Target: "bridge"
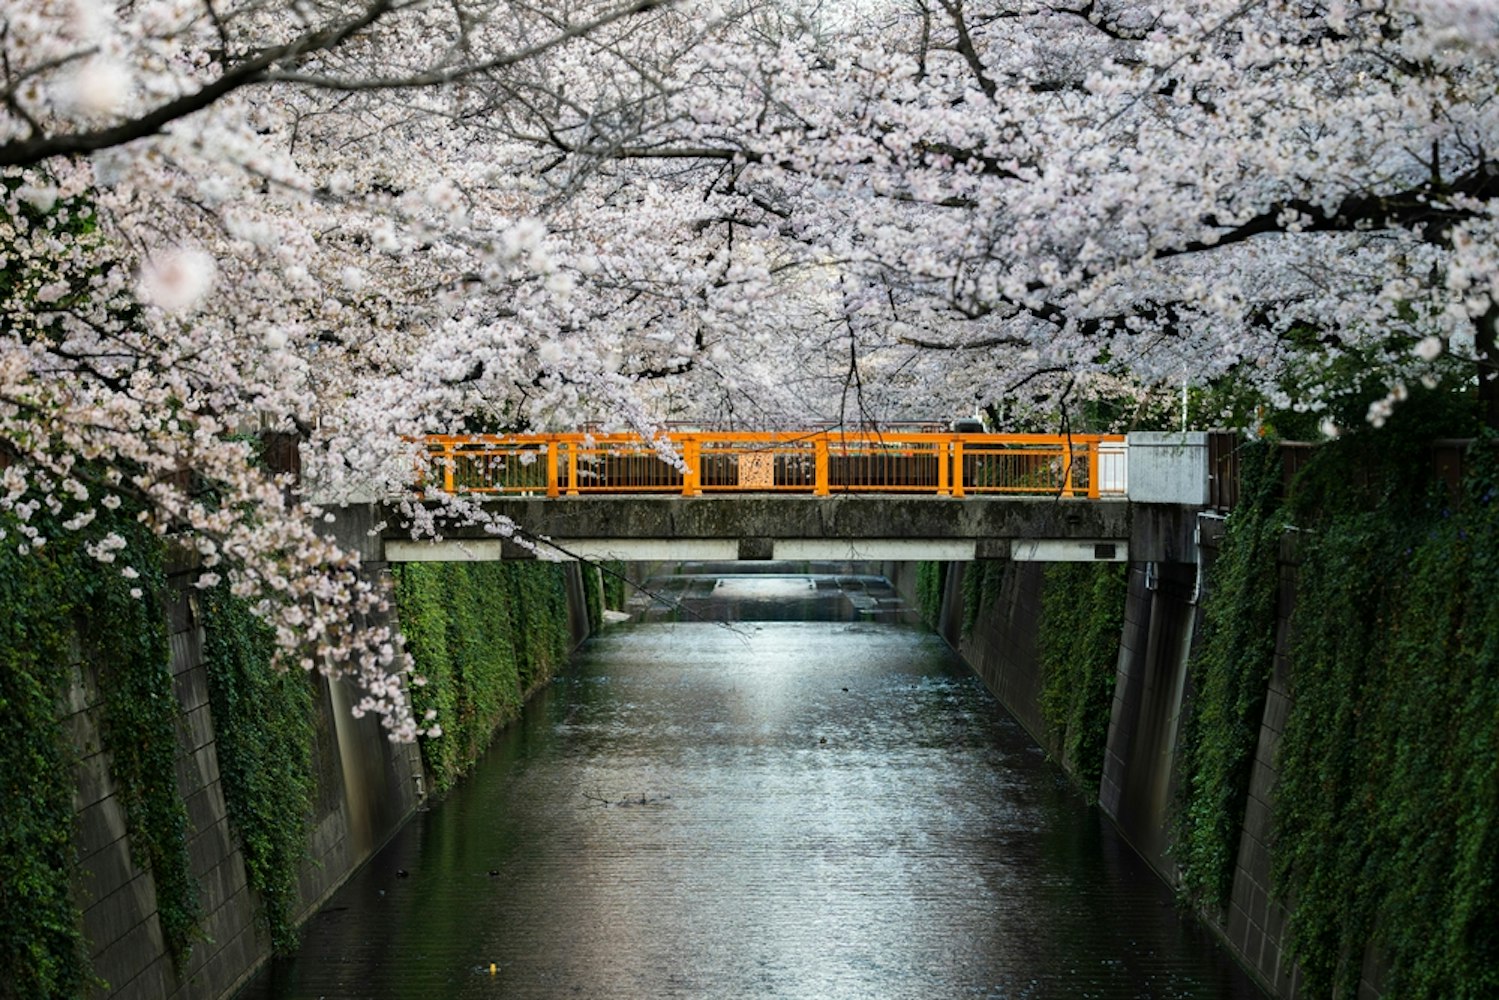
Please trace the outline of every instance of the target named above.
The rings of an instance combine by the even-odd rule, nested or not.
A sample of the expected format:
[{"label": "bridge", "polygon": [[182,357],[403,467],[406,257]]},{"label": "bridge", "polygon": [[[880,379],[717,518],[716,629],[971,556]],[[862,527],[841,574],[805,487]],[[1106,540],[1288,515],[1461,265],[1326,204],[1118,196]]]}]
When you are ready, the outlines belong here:
[{"label": "bridge", "polygon": [[923,493],[941,496],[999,495],[1123,497],[1125,488],[1125,438],[1121,435],[1074,435],[802,431],[798,432],[670,432],[648,440],[632,434],[586,434],[430,436],[424,439],[430,461],[420,474],[421,487],[452,493],[563,496],[676,492],[688,496],[717,493],[840,494]]},{"label": "bridge", "polygon": [[498,538],[478,527],[447,529],[441,542],[411,540],[387,505],[343,510],[337,535],[367,559],[394,562],[535,558],[649,560],[967,560],[987,558],[1046,561],[1190,560],[1190,516],[1207,504],[1206,434],[1004,435],[924,432],[873,434],[809,431],[800,433],[681,432],[646,440],[634,435],[581,434],[432,436],[421,440],[426,454],[414,484],[424,497],[444,493],[471,496],[524,530],[520,538]]}]

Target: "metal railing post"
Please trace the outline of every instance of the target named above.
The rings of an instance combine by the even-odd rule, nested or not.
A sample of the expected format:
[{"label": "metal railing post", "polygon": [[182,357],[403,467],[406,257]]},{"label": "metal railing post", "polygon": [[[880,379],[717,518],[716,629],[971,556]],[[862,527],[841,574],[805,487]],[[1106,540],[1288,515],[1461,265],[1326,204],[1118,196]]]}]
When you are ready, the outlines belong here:
[{"label": "metal railing post", "polygon": [[547,480],[547,496],[552,499],[560,495],[558,456],[559,443],[555,438],[548,441],[542,446],[546,448]]},{"label": "metal railing post", "polygon": [[569,441],[567,447],[568,487],[567,491],[568,495],[579,495],[578,482],[577,442]]},{"label": "metal railing post", "polygon": [[949,464],[951,460],[951,447],[958,442],[952,440],[947,440],[940,443],[936,448],[937,468],[937,495],[942,496],[950,495],[949,482]]},{"label": "metal railing post", "polygon": [[815,476],[814,481],[814,494],[821,496],[829,495],[830,491],[829,460],[829,445],[827,437],[823,434],[818,436],[814,441]]},{"label": "metal railing post", "polygon": [[1088,441],[1088,485],[1087,496],[1091,499],[1098,499],[1100,495],[1100,449],[1101,439],[1095,438]]},{"label": "metal railing post", "polygon": [[450,441],[443,444],[444,478],[444,491],[450,495],[455,493],[456,444]]},{"label": "metal railing post", "polygon": [[695,438],[687,437],[682,442],[682,448],[683,458],[686,468],[683,475],[683,496],[696,496],[700,494],[701,471],[701,452],[699,443]]},{"label": "metal railing post", "polygon": [[1073,455],[1072,440],[1070,436],[1064,436],[1062,443],[1062,452],[1063,466],[1062,470],[1063,478],[1061,496],[1070,497],[1074,495],[1073,478]]},{"label": "metal railing post", "polygon": [[961,439],[953,440],[952,452],[953,472],[951,486],[952,496],[962,498],[965,494],[964,445]]}]

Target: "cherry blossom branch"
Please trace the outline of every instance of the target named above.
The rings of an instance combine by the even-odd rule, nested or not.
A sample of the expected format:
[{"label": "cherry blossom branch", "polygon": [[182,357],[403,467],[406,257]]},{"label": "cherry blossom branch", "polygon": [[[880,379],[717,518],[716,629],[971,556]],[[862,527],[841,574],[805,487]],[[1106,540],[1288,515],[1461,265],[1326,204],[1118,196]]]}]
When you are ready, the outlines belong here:
[{"label": "cherry blossom branch", "polygon": [[269,48],[239,63],[226,67],[218,78],[191,93],[159,105],[155,108],[120,124],[92,131],[38,136],[0,144],[0,166],[15,166],[39,163],[53,157],[84,154],[121,145],[159,133],[169,124],[213,105],[235,91],[267,79],[270,68],[283,61],[299,59],[320,51],[336,48],[358,32],[373,25],[394,8],[394,0],[370,0],[367,7],[357,16],[340,23],[306,33],[291,42]]},{"label": "cherry blossom branch", "polygon": [[475,77],[482,76],[532,60],[574,40],[585,38],[601,29],[634,16],[675,5],[681,0],[632,0],[634,1],[591,20],[563,27],[554,35],[542,41],[492,58],[414,74],[376,78],[335,77],[273,70],[267,73],[267,79],[278,82],[351,93],[356,92],[389,90],[423,89],[448,85]]}]

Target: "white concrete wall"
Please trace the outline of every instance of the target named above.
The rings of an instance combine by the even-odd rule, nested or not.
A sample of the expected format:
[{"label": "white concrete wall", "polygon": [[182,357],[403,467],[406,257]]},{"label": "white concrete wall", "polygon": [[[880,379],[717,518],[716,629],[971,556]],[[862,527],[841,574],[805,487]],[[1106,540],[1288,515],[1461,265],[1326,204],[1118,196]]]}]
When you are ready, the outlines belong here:
[{"label": "white concrete wall", "polygon": [[1206,432],[1132,432],[1127,437],[1128,463],[1128,499],[1134,502],[1206,505],[1208,501],[1208,436]]}]

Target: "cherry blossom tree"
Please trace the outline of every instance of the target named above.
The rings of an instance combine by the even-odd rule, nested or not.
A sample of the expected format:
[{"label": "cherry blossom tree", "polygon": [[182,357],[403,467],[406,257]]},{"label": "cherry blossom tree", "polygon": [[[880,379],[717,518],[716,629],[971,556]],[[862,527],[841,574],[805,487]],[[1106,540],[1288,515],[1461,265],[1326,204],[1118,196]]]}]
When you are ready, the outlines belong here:
[{"label": "cherry blossom tree", "polygon": [[[823,329],[840,326],[849,365],[867,366],[866,392],[888,374],[915,405],[956,410],[1100,379],[1127,379],[1138,387],[1232,375],[1282,398],[1287,380],[1297,384],[1297,405],[1321,409],[1340,388],[1324,371],[1352,357],[1389,391],[1368,413],[1377,423],[1411,378],[1435,379],[1455,357],[1495,418],[1492,219],[1496,12],[1485,2],[1327,3],[1276,2],[1064,3],[923,0],[808,14],[791,6],[751,43],[703,45],[673,71],[673,110],[628,148],[548,136],[560,155],[672,163],[702,199],[736,199],[721,225],[778,245],[778,287],[827,275],[818,294]],[[793,336],[778,364],[793,372],[830,353],[825,338]]]},{"label": "cherry blossom tree", "polygon": [[[4,171],[5,326],[0,333],[0,505],[14,526],[6,543],[40,551],[48,542],[36,513],[48,509],[76,532],[122,500],[140,507],[140,520],[200,554],[203,587],[224,575],[275,630],[281,665],[354,673],[367,693],[358,710],[380,712],[397,739],[418,733],[405,696],[407,662],[389,628],[361,624],[384,608],[385,595],[317,530],[324,501],[379,484],[382,471],[407,486],[415,461],[403,438],[477,412],[493,420],[569,419],[581,383],[611,392],[608,367],[547,351],[573,316],[571,274],[590,267],[584,259],[564,267],[520,175],[461,129],[451,110],[472,89],[502,102],[538,83],[525,70],[545,71],[574,44],[605,51],[649,16],[657,3],[556,5],[489,3],[92,3],[5,3],[0,158]],[[258,469],[246,432],[295,431],[309,438],[328,497],[314,497]],[[104,571],[135,572],[114,532],[94,548]],[[477,400],[468,386],[503,368],[507,392]]]},{"label": "cherry blossom tree", "polygon": [[[79,527],[121,497],[202,555],[205,585],[224,574],[276,629],[283,664],[355,671],[397,737],[413,736],[398,637],[362,622],[385,598],[315,527],[328,504],[408,490],[416,458],[408,437],[434,431],[567,429],[585,421],[649,431],[663,420],[878,422],[971,412],[1047,415],[1090,392],[1145,393],[1232,378],[1287,404],[1332,413],[1351,367],[1380,423],[1414,379],[1476,387],[1492,420],[1496,300],[1494,139],[1499,17],[1487,0],[1238,0],[866,0],[862,2],[583,0],[0,0],[0,169],[4,183],[0,350],[0,505],[18,525],[4,544],[45,545],[31,514],[46,507]],[[247,432],[295,432],[309,472],[301,491],[258,470]],[[408,505],[414,530],[441,531],[439,512],[512,530],[458,497],[443,511]],[[130,568],[111,542],[106,565]]]}]

